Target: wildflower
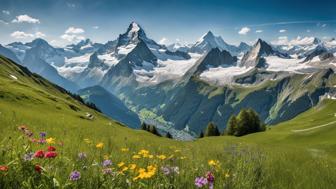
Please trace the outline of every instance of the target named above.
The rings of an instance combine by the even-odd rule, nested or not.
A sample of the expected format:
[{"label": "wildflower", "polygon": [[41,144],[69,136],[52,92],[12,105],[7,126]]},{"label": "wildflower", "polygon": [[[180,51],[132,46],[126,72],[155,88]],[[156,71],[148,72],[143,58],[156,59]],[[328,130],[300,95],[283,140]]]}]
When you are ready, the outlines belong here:
[{"label": "wildflower", "polygon": [[155,165],[150,165],[146,167],[148,168],[147,169],[141,168],[138,170],[138,174],[137,176],[132,179],[134,180],[143,179],[147,179],[153,177],[155,174],[157,169]]},{"label": "wildflower", "polygon": [[2,165],[0,165],[0,171],[5,172],[7,172],[9,170],[8,166]]},{"label": "wildflower", "polygon": [[45,153],[45,158],[55,158],[57,155],[57,153],[53,151],[50,151]]},{"label": "wildflower", "polygon": [[123,162],[121,162],[117,164],[119,168],[120,167],[121,167],[125,165],[125,163]]},{"label": "wildflower", "polygon": [[44,156],[44,151],[43,150],[39,150],[35,152],[34,155],[35,158],[43,158]]},{"label": "wildflower", "polygon": [[132,158],[135,159],[140,159],[142,157],[139,155],[133,155]]},{"label": "wildflower", "polygon": [[164,155],[159,155],[156,157],[162,160],[165,160],[166,158],[166,156]]},{"label": "wildflower", "polygon": [[56,151],[56,148],[52,146],[49,146],[47,150],[50,152],[51,151]]},{"label": "wildflower", "polygon": [[104,145],[101,141],[100,143],[96,144],[96,148],[98,148],[102,149]]},{"label": "wildflower", "polygon": [[207,175],[206,175],[209,186],[209,189],[213,189],[214,185],[215,178],[213,174],[211,172],[207,172]]},{"label": "wildflower", "polygon": [[207,178],[203,177],[197,177],[195,180],[195,185],[199,188],[201,188],[206,185],[208,181],[207,182]]},{"label": "wildflower", "polygon": [[74,171],[70,173],[69,179],[72,181],[76,181],[80,179],[81,177],[81,175],[79,171]]},{"label": "wildflower", "polygon": [[42,169],[42,167],[41,166],[37,164],[37,166],[36,164],[34,168],[36,172],[41,173]]},{"label": "wildflower", "polygon": [[107,167],[112,165],[112,161],[110,160],[104,160],[102,164],[104,166],[102,167]]},{"label": "wildflower", "polygon": [[129,169],[133,170],[137,167],[136,164],[130,164],[129,167]]},{"label": "wildflower", "polygon": [[104,175],[111,174],[112,174],[112,169],[110,168],[106,168],[102,170],[102,171]]},{"label": "wildflower", "polygon": [[172,167],[173,172],[177,174],[181,173],[179,171],[179,167],[175,166],[176,167]]},{"label": "wildflower", "polygon": [[150,153],[148,152],[150,151],[146,150],[143,149],[139,151],[138,154],[141,155],[146,156]]},{"label": "wildflower", "polygon": [[124,152],[128,152],[130,150],[127,148],[121,148],[121,151]]},{"label": "wildflower", "polygon": [[33,152],[30,152],[28,153],[23,156],[23,160],[25,161],[29,161],[33,160],[34,154]]},{"label": "wildflower", "polygon": [[88,158],[87,157],[86,153],[82,152],[81,151],[78,155],[78,158],[81,160]]},{"label": "wildflower", "polygon": [[41,144],[45,144],[46,142],[46,140],[44,139],[39,139],[38,138],[37,143]]},{"label": "wildflower", "polygon": [[48,144],[54,144],[55,143],[55,139],[51,137],[49,138],[47,138],[46,141]]},{"label": "wildflower", "polygon": [[45,138],[46,136],[46,132],[40,132],[40,134],[39,134],[41,138]]},{"label": "wildflower", "polygon": [[122,168],[120,172],[122,173],[128,170],[129,168],[125,166],[125,167]]},{"label": "wildflower", "polygon": [[208,165],[213,166],[218,166],[219,165],[219,161],[217,160],[209,160],[208,163]]},{"label": "wildflower", "polygon": [[183,156],[179,158],[182,160],[186,159],[186,156]]},{"label": "wildflower", "polygon": [[179,167],[175,166],[175,167],[164,166],[166,167],[161,167],[161,171],[164,173],[162,174],[169,175],[174,173],[179,174]]}]

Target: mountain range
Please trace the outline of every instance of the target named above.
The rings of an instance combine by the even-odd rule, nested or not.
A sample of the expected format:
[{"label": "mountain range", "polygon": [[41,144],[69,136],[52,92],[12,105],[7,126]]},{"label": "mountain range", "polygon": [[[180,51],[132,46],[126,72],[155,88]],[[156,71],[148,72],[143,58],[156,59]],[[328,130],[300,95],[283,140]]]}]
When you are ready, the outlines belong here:
[{"label": "mountain range", "polygon": [[324,41],[314,38],[306,38],[294,44],[283,45],[272,45],[261,39],[251,46],[243,42],[237,46],[226,43],[220,36],[215,36],[210,30],[192,45],[173,44],[166,46],[158,43],[148,37],[143,28],[133,21],[122,35],[104,44],[94,43],[89,39],[61,48],[55,48],[43,39],[37,39],[25,44],[18,42],[0,46],[0,54],[26,67],[31,71],[37,73],[58,85],[72,92],[77,92],[87,100],[93,102],[107,115],[135,129],[140,122],[139,118],[159,120],[161,124],[172,125],[176,129],[199,133],[209,122],[213,122],[223,130],[229,117],[233,114],[237,114],[241,108],[250,107],[256,110],[267,124],[274,124],[290,119],[316,105],[319,101],[321,96],[335,96],[336,79],[335,75],[336,63],[336,39]]}]

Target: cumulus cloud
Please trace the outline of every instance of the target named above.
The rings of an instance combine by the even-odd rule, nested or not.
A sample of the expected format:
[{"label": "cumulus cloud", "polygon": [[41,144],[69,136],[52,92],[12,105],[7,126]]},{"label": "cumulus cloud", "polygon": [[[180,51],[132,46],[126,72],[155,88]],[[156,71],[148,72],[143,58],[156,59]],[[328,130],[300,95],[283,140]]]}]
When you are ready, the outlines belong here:
[{"label": "cumulus cloud", "polygon": [[160,39],[159,44],[166,44],[168,40],[167,38],[163,37],[164,38]]},{"label": "cumulus cloud", "polygon": [[282,29],[278,31],[281,33],[284,33],[288,31],[286,29]]},{"label": "cumulus cloud", "polygon": [[40,32],[36,32],[35,34],[31,33],[26,33],[22,31],[16,31],[12,33],[11,32],[10,36],[17,39],[35,38],[41,38],[47,36],[44,33]]},{"label": "cumulus cloud", "polygon": [[40,23],[39,19],[34,18],[28,15],[18,15],[20,16],[16,16],[16,18],[12,20],[12,23],[22,23],[26,22],[27,23],[38,24]]},{"label": "cumulus cloud", "polygon": [[82,40],[85,40],[85,36],[81,35],[86,31],[84,29],[75,27],[69,27],[65,32],[64,34],[60,36],[63,39],[67,41],[72,43],[76,43]]},{"label": "cumulus cloud", "polygon": [[71,27],[69,27],[65,32],[65,34],[81,34],[85,32],[85,30],[81,28]]},{"label": "cumulus cloud", "polygon": [[238,33],[241,35],[245,35],[250,32],[251,29],[248,27],[243,27],[243,29],[242,27]]},{"label": "cumulus cloud", "polygon": [[258,33],[262,33],[264,31],[262,30],[257,30],[254,32]]},{"label": "cumulus cloud", "polygon": [[6,10],[2,10],[2,13],[8,15],[10,15],[10,11]]},{"label": "cumulus cloud", "polygon": [[313,44],[315,40],[315,37],[304,37],[298,36],[295,38],[291,40],[289,40],[287,36],[280,36],[276,41],[272,41],[272,44],[277,45],[289,45],[287,46],[301,45],[301,46]]}]

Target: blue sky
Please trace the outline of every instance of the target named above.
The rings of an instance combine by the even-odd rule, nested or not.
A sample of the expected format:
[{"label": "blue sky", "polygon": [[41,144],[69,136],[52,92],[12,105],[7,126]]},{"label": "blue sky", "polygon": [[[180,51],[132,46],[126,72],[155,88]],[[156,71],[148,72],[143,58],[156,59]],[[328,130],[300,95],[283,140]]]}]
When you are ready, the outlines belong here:
[{"label": "blue sky", "polygon": [[84,38],[89,38],[94,41],[101,42],[116,39],[120,33],[124,32],[131,21],[136,21],[144,28],[148,36],[157,41],[171,43],[177,40],[186,43],[193,43],[202,35],[210,29],[215,35],[221,35],[226,42],[236,44],[242,41],[251,43],[258,38],[262,38],[268,41],[276,41],[279,37],[291,39],[300,36],[315,36],[321,38],[336,37],[336,15],[335,11],[336,1],[332,0],[309,1],[297,0],[236,0],[232,1],[200,0],[167,0],[163,1],[155,0],[71,0],[1,0],[0,11],[0,43],[5,44],[15,41],[30,41],[36,37],[41,37],[56,45],[62,45],[74,42]]}]

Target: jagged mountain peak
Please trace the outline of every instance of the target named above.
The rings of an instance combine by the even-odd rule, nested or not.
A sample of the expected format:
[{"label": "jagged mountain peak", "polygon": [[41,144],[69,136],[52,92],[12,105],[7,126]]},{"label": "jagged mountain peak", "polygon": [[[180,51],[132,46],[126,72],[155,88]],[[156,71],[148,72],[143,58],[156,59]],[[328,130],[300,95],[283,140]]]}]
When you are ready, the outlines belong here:
[{"label": "jagged mountain peak", "polygon": [[47,41],[41,38],[37,38],[32,41],[28,43],[26,43],[27,46],[36,47],[42,46],[46,46],[51,47]]}]

